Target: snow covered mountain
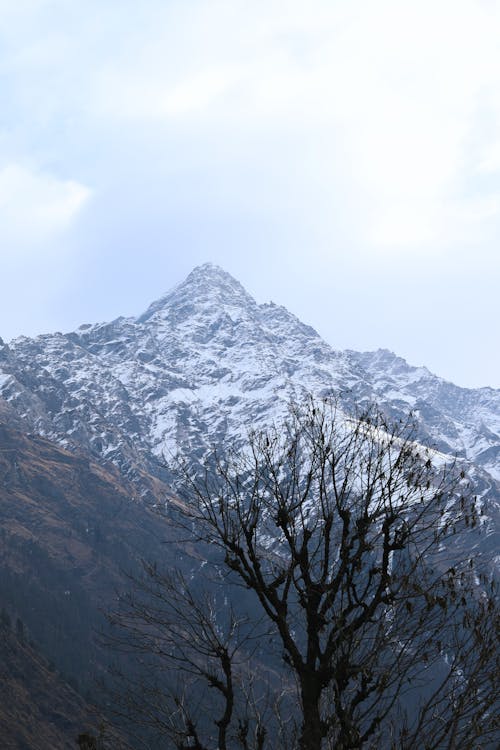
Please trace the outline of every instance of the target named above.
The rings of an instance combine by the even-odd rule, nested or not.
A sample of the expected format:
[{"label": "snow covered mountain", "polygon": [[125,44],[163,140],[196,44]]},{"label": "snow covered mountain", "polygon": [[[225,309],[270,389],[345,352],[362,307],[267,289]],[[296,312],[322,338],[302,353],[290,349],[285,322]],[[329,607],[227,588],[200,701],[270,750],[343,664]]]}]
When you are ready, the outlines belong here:
[{"label": "snow covered mountain", "polygon": [[83,325],[76,332],[43,335],[35,338],[19,337],[8,345],[0,341],[0,401],[32,431],[71,448],[83,448],[98,459],[115,463],[129,478],[139,477],[143,470],[161,477],[165,461],[178,450],[200,459],[209,448],[226,440],[244,440],[249,428],[268,424],[287,408],[288,403],[310,393],[317,396],[336,395],[348,406],[376,401],[395,418],[412,409],[418,418],[422,437],[445,452],[474,462],[490,490],[500,478],[500,389],[462,389],[435,376],[424,368],[415,368],[387,350],[365,353],[335,351],[312,329],[283,308],[272,303],[259,305],[232,276],[210,263],[193,270],[186,280],[153,304],[138,318],[119,318],[109,324]]},{"label": "snow covered mountain", "polygon": [[421,424],[423,432],[440,450],[476,463],[500,481],[500,390],[491,388],[468,389],[459,387],[434,375],[424,367],[411,367],[405,360],[386,350],[362,353],[350,352],[351,358],[359,364],[369,375],[374,401],[405,411],[411,409]]}]

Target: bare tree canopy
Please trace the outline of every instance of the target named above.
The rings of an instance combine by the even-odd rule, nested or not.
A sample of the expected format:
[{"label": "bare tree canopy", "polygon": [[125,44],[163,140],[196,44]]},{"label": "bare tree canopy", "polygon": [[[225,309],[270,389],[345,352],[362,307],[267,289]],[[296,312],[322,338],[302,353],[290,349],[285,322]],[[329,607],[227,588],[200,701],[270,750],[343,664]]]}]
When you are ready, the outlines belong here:
[{"label": "bare tree canopy", "polygon": [[167,747],[224,750],[231,748],[299,748],[303,750],[378,748],[442,750],[495,747],[498,741],[498,609],[491,574],[477,554],[482,516],[463,472],[445,463],[442,456],[415,443],[411,422],[389,425],[375,409],[354,420],[332,405],[311,402],[306,409],[291,411],[286,423],[250,437],[247,447],[212,456],[202,473],[184,465],[180,493],[183,504],[182,525],[204,553],[203,573],[189,581],[176,572],[165,573],[148,564],[138,590],[126,598],[114,619],[123,635],[116,638],[125,647],[139,649],[151,659],[161,657],[172,676],[169,694],[151,683],[149,708],[141,717],[164,730]]}]

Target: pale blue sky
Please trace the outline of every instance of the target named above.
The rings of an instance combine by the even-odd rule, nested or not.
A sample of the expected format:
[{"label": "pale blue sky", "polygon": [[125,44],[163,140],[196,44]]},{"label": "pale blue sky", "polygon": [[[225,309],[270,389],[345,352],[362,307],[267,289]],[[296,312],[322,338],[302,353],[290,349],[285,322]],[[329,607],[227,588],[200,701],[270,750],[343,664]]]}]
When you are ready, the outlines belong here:
[{"label": "pale blue sky", "polygon": [[383,346],[463,386],[500,385],[499,287],[500,181],[500,2],[483,0],[235,0],[15,0],[0,0],[0,255],[1,259],[0,334],[6,341],[17,335],[76,328],[79,324],[139,313],[199,263],[212,260],[236,276],[259,301],[275,300],[315,327],[335,348],[371,349]]}]

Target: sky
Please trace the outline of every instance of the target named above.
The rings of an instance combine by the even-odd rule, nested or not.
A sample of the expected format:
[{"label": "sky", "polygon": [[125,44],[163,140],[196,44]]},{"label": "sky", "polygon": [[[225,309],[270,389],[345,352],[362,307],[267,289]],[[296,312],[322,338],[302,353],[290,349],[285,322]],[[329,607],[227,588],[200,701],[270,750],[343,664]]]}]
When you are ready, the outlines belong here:
[{"label": "sky", "polygon": [[500,0],[121,0],[0,0],[0,335],[4,340],[139,314],[200,263],[214,262],[235,276],[258,301],[283,304],[338,349],[370,350],[385,347],[449,380],[465,387],[500,386]]}]

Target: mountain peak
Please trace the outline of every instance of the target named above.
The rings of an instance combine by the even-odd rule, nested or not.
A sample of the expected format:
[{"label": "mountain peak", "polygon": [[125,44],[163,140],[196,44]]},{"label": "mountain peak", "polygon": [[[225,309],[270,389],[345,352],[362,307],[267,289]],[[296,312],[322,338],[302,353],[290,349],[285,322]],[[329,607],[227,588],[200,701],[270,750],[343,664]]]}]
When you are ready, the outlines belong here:
[{"label": "mountain peak", "polygon": [[186,279],[201,277],[207,278],[211,278],[215,280],[230,277],[230,274],[226,272],[223,268],[218,265],[211,262],[206,262],[195,267],[188,275]]},{"label": "mountain peak", "polygon": [[188,303],[190,307],[197,305],[215,304],[221,308],[228,305],[232,307],[241,307],[256,306],[256,302],[246,291],[240,282],[220,267],[211,263],[206,263],[194,268],[189,274],[184,281],[174,287],[159,299],[151,304],[149,308],[142,315],[137,318],[137,322],[142,323],[148,320],[156,314],[161,314],[164,309],[175,307],[179,308]]},{"label": "mountain peak", "polygon": [[247,299],[252,299],[240,282],[218,265],[210,263],[205,263],[193,269],[182,283],[177,286],[176,289],[197,286],[202,290],[215,289],[221,292],[231,291],[233,293],[244,294]]}]

